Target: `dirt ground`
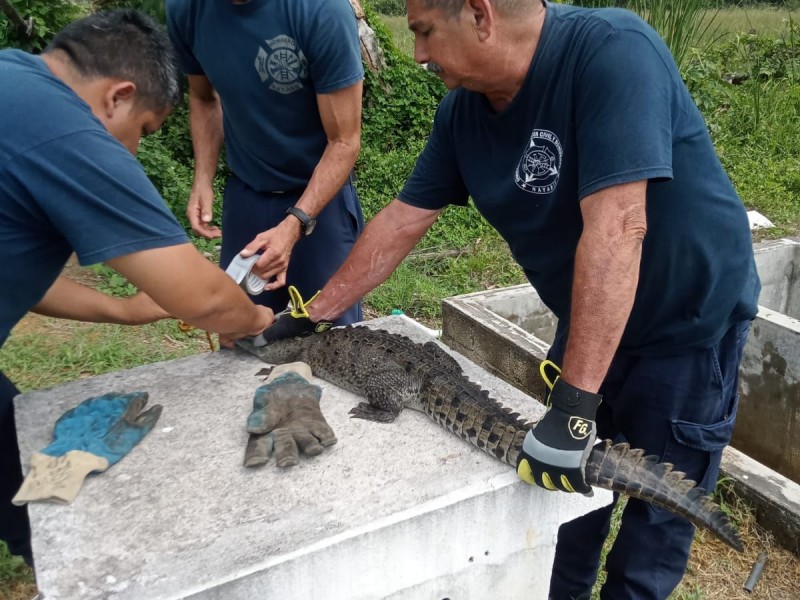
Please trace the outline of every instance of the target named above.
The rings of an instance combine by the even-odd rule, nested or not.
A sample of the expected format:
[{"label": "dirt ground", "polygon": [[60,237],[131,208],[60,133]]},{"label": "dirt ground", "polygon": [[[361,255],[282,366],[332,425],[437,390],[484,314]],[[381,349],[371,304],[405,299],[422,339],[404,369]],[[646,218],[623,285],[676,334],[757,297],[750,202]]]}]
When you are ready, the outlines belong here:
[{"label": "dirt ground", "polygon": [[[800,557],[775,544],[770,534],[757,525],[751,515],[740,505],[733,510],[740,523],[740,534],[746,549],[741,554],[731,549],[705,532],[698,532],[693,545],[688,568],[679,590],[685,590],[684,595],[676,595],[674,600],[706,599],[743,600],[800,600]],[[744,586],[761,552],[766,553],[767,559],[760,578],[751,593],[745,590]],[[693,590],[699,590],[700,594],[692,595]]]}]

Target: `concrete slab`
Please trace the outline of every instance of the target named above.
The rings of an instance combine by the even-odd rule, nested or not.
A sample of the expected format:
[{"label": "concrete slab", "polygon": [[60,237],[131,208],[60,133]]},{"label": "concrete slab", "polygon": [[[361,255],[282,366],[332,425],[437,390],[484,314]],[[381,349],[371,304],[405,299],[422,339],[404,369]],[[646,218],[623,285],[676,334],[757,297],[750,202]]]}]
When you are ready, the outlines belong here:
[{"label": "concrete slab", "polygon": [[800,485],[783,476],[732,447],[728,447],[724,450],[720,476],[731,478],[734,493],[746,499],[755,512],[758,523],[773,534],[780,545],[800,555]]},{"label": "concrete slab", "polygon": [[[90,478],[71,506],[30,505],[37,583],[47,600],[104,598],[117,600],[200,599],[360,600],[437,598],[527,600],[545,597],[558,525],[610,502],[610,494],[600,489],[592,499],[534,489],[518,481],[511,469],[444,431],[419,412],[405,411],[394,424],[384,425],[350,419],[347,413],[358,398],[321,380],[323,412],[338,435],[339,444],[285,472],[271,463],[257,470],[241,467],[247,438],[244,427],[263,362],[239,352],[224,351],[113,373],[19,396],[15,403],[23,465],[31,453],[49,443],[55,418],[84,399],[114,390],[148,390],[151,402],[165,406],[160,422],[144,441],[110,471]],[[539,403],[456,354],[469,376],[521,414],[534,419],[543,411]],[[398,316],[369,323],[424,341],[429,333]]]},{"label": "concrete slab", "polygon": [[541,400],[547,396],[547,387],[540,374],[539,365],[546,357],[554,336],[557,320],[552,312],[544,304],[533,287],[527,284],[466,294],[444,299],[442,303],[443,324],[442,341],[448,346],[519,389]]}]

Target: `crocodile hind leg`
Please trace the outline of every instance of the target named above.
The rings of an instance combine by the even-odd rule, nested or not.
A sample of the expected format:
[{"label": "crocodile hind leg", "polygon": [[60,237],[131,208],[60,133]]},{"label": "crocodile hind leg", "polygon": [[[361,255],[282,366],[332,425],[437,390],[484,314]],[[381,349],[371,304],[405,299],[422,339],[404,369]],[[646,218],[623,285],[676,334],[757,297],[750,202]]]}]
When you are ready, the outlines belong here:
[{"label": "crocodile hind leg", "polygon": [[394,411],[385,409],[377,408],[366,402],[361,402],[350,410],[349,413],[353,418],[358,418],[378,422],[388,423],[394,421],[401,410]]},{"label": "crocodile hind leg", "polygon": [[394,421],[400,413],[405,405],[412,399],[418,396],[419,385],[417,380],[406,373],[404,369],[390,366],[374,371],[364,386],[364,395],[368,402],[362,402],[350,410],[350,415],[354,418],[359,418],[372,421],[388,423]]},{"label": "crocodile hind leg", "polygon": [[358,418],[378,422],[388,423],[394,421],[401,411],[403,407],[403,403],[396,394],[392,392],[392,388],[388,388],[382,385],[373,385],[366,386],[365,395],[368,401],[359,403],[348,412],[354,418]]}]

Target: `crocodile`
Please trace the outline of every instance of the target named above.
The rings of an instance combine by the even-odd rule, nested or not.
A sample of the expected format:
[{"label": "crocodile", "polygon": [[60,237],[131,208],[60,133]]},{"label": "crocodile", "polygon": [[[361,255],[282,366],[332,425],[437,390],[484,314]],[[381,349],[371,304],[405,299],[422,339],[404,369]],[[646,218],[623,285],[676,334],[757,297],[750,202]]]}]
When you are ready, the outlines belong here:
[{"label": "crocodile", "polygon": [[[248,340],[239,340],[237,345],[272,365],[301,360],[309,364],[314,375],[367,399],[350,410],[352,417],[382,422],[392,422],[405,407],[423,412],[444,428],[495,458],[515,468],[525,435],[535,425],[503,405],[465,376],[459,363],[433,340],[420,345],[405,336],[363,326],[347,326],[332,329],[325,333],[279,340],[262,347],[256,347]],[[683,517],[696,526],[704,528],[738,551],[743,551],[742,542],[726,515],[706,492],[673,466],[628,445],[604,439],[591,450],[585,468],[585,478],[588,484],[652,503]]]}]

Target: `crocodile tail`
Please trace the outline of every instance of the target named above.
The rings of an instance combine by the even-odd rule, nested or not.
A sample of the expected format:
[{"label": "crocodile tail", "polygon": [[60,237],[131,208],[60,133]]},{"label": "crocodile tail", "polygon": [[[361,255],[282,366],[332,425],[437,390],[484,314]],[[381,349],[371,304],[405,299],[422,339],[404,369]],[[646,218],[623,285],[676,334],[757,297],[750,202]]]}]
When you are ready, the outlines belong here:
[{"label": "crocodile tail", "polygon": [[657,505],[683,517],[696,526],[706,528],[727,544],[741,552],[743,545],[736,530],[726,515],[704,489],[699,487],[682,472],[673,470],[673,464],[659,462],[658,457],[645,455],[643,450],[631,448],[627,443],[612,444],[609,439],[594,447],[587,461],[585,475],[588,484],[613,491]]}]

